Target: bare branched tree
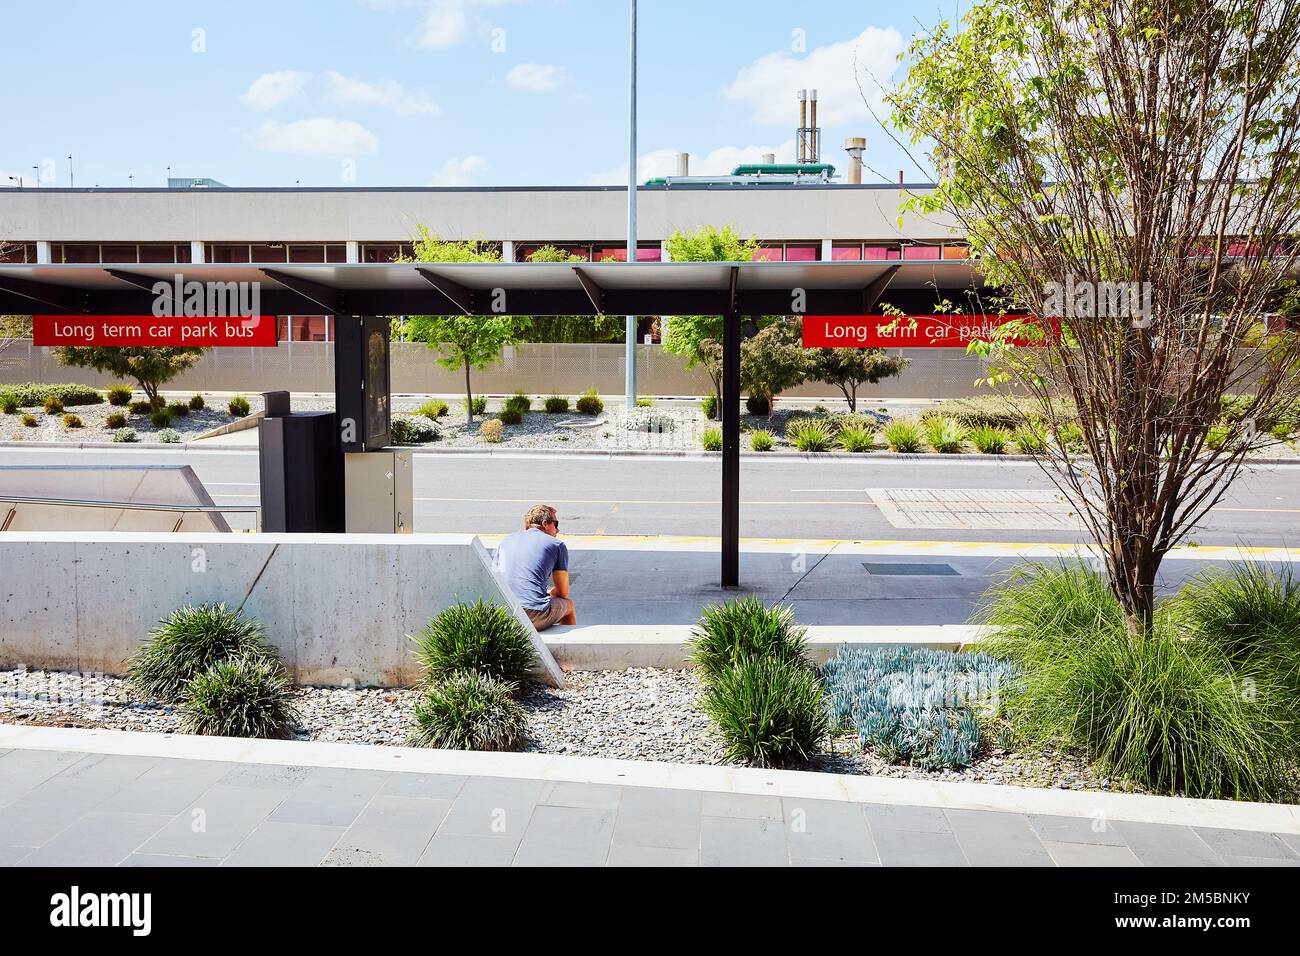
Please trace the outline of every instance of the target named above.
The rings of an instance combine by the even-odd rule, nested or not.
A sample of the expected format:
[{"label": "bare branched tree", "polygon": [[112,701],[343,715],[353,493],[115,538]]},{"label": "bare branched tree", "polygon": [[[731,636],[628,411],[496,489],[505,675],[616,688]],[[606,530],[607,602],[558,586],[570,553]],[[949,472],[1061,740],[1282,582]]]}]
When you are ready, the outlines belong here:
[{"label": "bare branched tree", "polygon": [[[16,339],[31,337],[31,317],[27,315],[0,315],[0,352],[5,351]],[[18,248],[15,244],[0,240],[0,262],[10,261],[13,254]]]},{"label": "bare branched tree", "polygon": [[[1296,261],[1300,205],[1300,0],[985,0],[954,26],[946,23],[912,42],[907,79],[891,94],[894,122],[945,171],[935,191],[908,200],[913,211],[949,213],[965,226],[981,271],[1002,296],[997,308],[1056,318],[1011,323],[984,348],[996,358],[1000,382],[1031,394],[1049,440],[1039,462],[1073,500],[1104,553],[1110,579],[1136,637],[1150,631],[1159,563],[1218,505],[1250,453],[1272,442],[1271,425],[1295,413],[1300,396],[1300,336],[1275,320]],[[1239,392],[1248,396],[1234,417],[1222,417],[1223,398]],[[1014,348],[1009,339],[1028,332],[1039,337],[1038,348]],[[1081,441],[1091,465],[1075,457]]]}]

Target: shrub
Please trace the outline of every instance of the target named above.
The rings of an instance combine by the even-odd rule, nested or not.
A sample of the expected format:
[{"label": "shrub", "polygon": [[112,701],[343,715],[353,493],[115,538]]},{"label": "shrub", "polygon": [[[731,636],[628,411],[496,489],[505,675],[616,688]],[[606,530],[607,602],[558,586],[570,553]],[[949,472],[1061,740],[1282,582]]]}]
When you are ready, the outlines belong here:
[{"label": "shrub", "polygon": [[983,426],[972,429],[969,435],[970,440],[978,452],[985,454],[1000,455],[1005,453],[1008,441],[1007,433],[1001,428]]},{"label": "shrub", "polygon": [[1222,448],[1228,437],[1230,430],[1228,426],[1222,425],[1215,425],[1210,428],[1206,435],[1205,443],[1206,447],[1212,450],[1218,450]]},{"label": "shrub", "polygon": [[198,411],[203,410],[206,406],[206,402],[204,398],[201,394],[195,394],[189,399],[188,404],[189,408],[194,411]]},{"label": "shrub", "polygon": [[129,406],[130,413],[134,415],[150,415],[154,410],[153,404],[148,400],[144,401],[132,402]]},{"label": "shrub", "polygon": [[1277,422],[1270,430],[1270,434],[1279,441],[1289,441],[1292,435],[1299,430],[1295,425],[1284,422]]},{"label": "shrub", "polygon": [[241,395],[236,395],[228,402],[227,409],[228,413],[233,417],[240,418],[247,417],[250,413],[250,405],[247,399]]},{"label": "shrub", "polygon": [[793,444],[802,452],[822,452],[828,450],[831,444],[832,437],[828,428],[818,423],[809,423],[800,427],[788,436]]},{"label": "shrub", "polygon": [[79,429],[83,427],[83,422],[79,415],[69,413],[62,416],[63,425],[68,429]]},{"label": "shrub", "polygon": [[692,631],[690,643],[690,660],[707,679],[711,679],[743,659],[754,657],[769,658],[807,666],[805,629],[794,625],[792,608],[779,604],[768,608],[758,597],[746,597],[725,603],[707,605]]},{"label": "shrub", "polygon": [[636,399],[636,407],[652,407],[654,403],[653,399],[645,397],[640,397]]},{"label": "shrub", "polygon": [[1084,447],[1084,435],[1081,427],[1073,423],[1066,423],[1059,428],[1056,433],[1057,439],[1066,450],[1073,452],[1082,451]]},{"label": "shrub", "polygon": [[[967,398],[947,400],[938,403],[926,411],[922,418],[943,417],[952,418],[968,429],[981,428],[1015,429],[1042,412],[1042,408],[1036,400],[997,395],[981,395]],[[1057,410],[1062,417],[1071,418],[1074,413],[1072,405],[1059,402]]]},{"label": "shrub", "polygon": [[399,445],[409,445],[422,444],[439,440],[440,435],[439,430],[435,423],[423,417],[395,416],[391,422],[391,437],[394,444]]},{"label": "shrub", "polygon": [[210,664],[186,684],[180,706],[183,732],[192,734],[247,738],[286,738],[299,716],[293,702],[293,687],[291,679],[278,659],[255,655],[239,655]]},{"label": "shrub", "polygon": [[13,395],[7,394],[0,394],[0,409],[6,414],[16,414],[20,407],[17,400]]},{"label": "shrub", "polygon": [[875,436],[874,431],[852,426],[840,429],[836,439],[837,444],[844,450],[851,453],[859,453],[871,451],[875,448]]},{"label": "shrub", "polygon": [[721,451],[723,442],[721,430],[717,428],[708,428],[701,433],[700,438],[702,446],[705,451]]},{"label": "shrub", "polygon": [[88,385],[73,384],[18,383],[0,386],[0,395],[12,396],[19,407],[25,408],[40,407],[51,397],[58,399],[64,407],[98,404],[104,402],[104,396],[96,389]]},{"label": "shrub", "polygon": [[594,387],[583,392],[578,398],[576,404],[576,409],[579,413],[592,416],[600,414],[604,409],[604,404],[602,400],[598,395]]},{"label": "shrub", "polygon": [[61,400],[57,397],[51,396],[44,401],[43,406],[44,410],[47,415],[57,415],[64,413],[64,406]]},{"label": "shrub", "polygon": [[507,410],[517,411],[521,416],[531,410],[531,400],[523,391],[517,391],[505,401],[504,408]]},{"label": "shrub", "polygon": [[449,414],[449,407],[446,401],[436,399],[427,401],[422,404],[415,410],[414,414],[426,417],[431,420],[436,420]]},{"label": "shrub", "polygon": [[876,649],[842,648],[823,668],[832,723],[851,726],[864,747],[869,747],[889,762],[906,762],[931,770],[969,766],[982,745],[977,713],[992,710],[1003,682],[1013,676],[1013,668],[986,655],[908,648]]},{"label": "shrub", "polygon": [[[1151,633],[1138,637],[1129,634],[1119,605],[1103,576],[1074,565],[1023,568],[988,593],[978,619],[998,629],[980,649],[1018,665],[1020,677],[1003,697],[1001,708],[1019,736],[1031,745],[1054,743],[1079,748],[1095,761],[1102,772],[1153,791],[1198,797],[1261,800],[1285,799],[1294,792],[1290,777],[1297,765],[1297,707],[1294,689],[1271,658],[1252,655],[1237,662],[1211,640],[1188,635],[1179,624],[1190,612],[1183,599],[1160,608]],[[1195,591],[1185,601],[1199,603]]]},{"label": "shrub", "polygon": [[504,436],[504,427],[502,422],[497,419],[490,419],[482,422],[479,429],[480,436],[488,443],[502,443]]},{"label": "shrub", "polygon": [[518,425],[522,423],[523,417],[521,412],[515,408],[505,407],[498,415],[499,420],[505,425]]},{"label": "shrub", "polygon": [[706,418],[710,420],[716,420],[718,417],[718,400],[716,394],[710,394],[703,399],[701,405],[701,409]]},{"label": "shrub", "polygon": [[1014,440],[1020,452],[1027,455],[1040,455],[1046,451],[1046,438],[1040,427],[1034,424],[1025,424],[1016,429],[1014,433]]},{"label": "shrub", "polygon": [[415,726],[408,741],[411,746],[461,750],[506,751],[519,749],[526,739],[527,721],[524,710],[514,698],[511,686],[473,671],[456,672],[427,689],[415,705]]},{"label": "shrub", "polygon": [[1220,396],[1219,405],[1219,417],[1231,421],[1236,421],[1244,418],[1253,401],[1253,396],[1237,394],[1225,394]]},{"label": "shrub", "polygon": [[125,427],[127,422],[127,417],[124,413],[118,412],[112,412],[106,418],[106,427],[110,429],[116,429]]},{"label": "shrub", "polygon": [[771,451],[774,445],[774,440],[772,434],[768,431],[761,429],[751,432],[751,447],[754,452],[766,452]]},{"label": "shrub", "polygon": [[190,407],[188,403],[183,401],[175,401],[167,405],[167,411],[174,417],[187,417],[190,411]]},{"label": "shrub", "polygon": [[159,441],[163,443],[179,443],[182,438],[181,433],[175,429],[171,428],[166,428],[159,431],[156,436]]},{"label": "shrub", "polygon": [[138,441],[138,433],[134,428],[128,427],[120,427],[115,430],[113,436],[113,441],[117,443],[134,443]]},{"label": "shrub", "polygon": [[560,414],[567,413],[570,407],[570,403],[567,397],[553,395],[546,398],[544,404],[545,412],[549,414]]},{"label": "shrub", "polygon": [[677,424],[675,419],[669,415],[639,407],[622,419],[624,429],[630,431],[638,431],[656,434],[670,433],[675,431]]},{"label": "shrub", "polygon": [[172,421],[172,415],[170,411],[166,409],[158,409],[150,413],[150,422],[153,427],[157,429],[161,429],[169,427]]},{"label": "shrub", "polygon": [[26,413],[21,416],[20,422],[26,427],[37,427],[39,423],[37,418],[33,415],[29,413]]},{"label": "shrub", "polygon": [[766,416],[770,414],[772,400],[768,395],[761,394],[751,394],[746,399],[746,409],[749,414]]},{"label": "shrub", "polygon": [[459,671],[470,670],[498,680],[516,684],[522,682],[535,666],[535,656],[529,631],[507,607],[481,600],[471,604],[459,602],[439,612],[420,633],[412,638],[416,646],[415,653],[429,679],[438,680]]},{"label": "shrub", "polygon": [[471,398],[470,406],[472,413],[478,415],[485,415],[487,410],[487,398],[479,396]]},{"label": "shrub", "polygon": [[829,724],[825,708],[822,685],[815,672],[800,664],[769,657],[746,658],[721,672],[707,685],[701,701],[701,710],[716,723],[724,743],[724,754],[728,760],[764,767],[775,767],[803,763],[816,753],[827,736]]},{"label": "shrub", "polygon": [[953,419],[944,417],[927,419],[925,425],[927,442],[938,452],[948,454],[961,453],[966,439],[966,431],[960,423]]},{"label": "shrub", "polygon": [[874,416],[865,414],[852,413],[831,418],[828,423],[836,435],[847,429],[854,429],[865,430],[874,433],[879,430],[879,422]]},{"label": "shrub", "polygon": [[130,386],[123,384],[116,384],[107,389],[107,399],[109,404],[115,406],[127,406],[130,402],[133,394],[133,390]]},{"label": "shrub", "polygon": [[243,656],[274,661],[278,659],[275,649],[266,641],[262,625],[221,603],[182,606],[163,619],[128,662],[127,681],[142,695],[168,703],[182,699],[189,682],[212,665],[230,658]]},{"label": "shrub", "polygon": [[881,431],[890,450],[897,453],[917,453],[922,446],[923,440],[921,428],[915,421],[908,419],[894,419]]}]

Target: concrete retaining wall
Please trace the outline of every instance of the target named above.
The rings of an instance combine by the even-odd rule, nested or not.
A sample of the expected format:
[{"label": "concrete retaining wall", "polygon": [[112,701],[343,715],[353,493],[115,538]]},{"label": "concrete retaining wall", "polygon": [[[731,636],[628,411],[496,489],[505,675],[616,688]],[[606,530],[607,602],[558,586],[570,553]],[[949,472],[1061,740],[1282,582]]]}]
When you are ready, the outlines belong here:
[{"label": "concrete retaining wall", "polygon": [[[408,635],[418,632],[438,611],[458,600],[483,599],[509,605],[526,625],[528,621],[492,567],[488,553],[474,535],[394,535],[193,534],[44,532],[0,534],[0,666],[120,674],[128,657],[162,616],[186,603],[225,601],[261,621],[294,677],[302,684],[388,686],[412,683],[419,676]],[[549,652],[528,624],[549,680],[562,685],[563,676]]]}]

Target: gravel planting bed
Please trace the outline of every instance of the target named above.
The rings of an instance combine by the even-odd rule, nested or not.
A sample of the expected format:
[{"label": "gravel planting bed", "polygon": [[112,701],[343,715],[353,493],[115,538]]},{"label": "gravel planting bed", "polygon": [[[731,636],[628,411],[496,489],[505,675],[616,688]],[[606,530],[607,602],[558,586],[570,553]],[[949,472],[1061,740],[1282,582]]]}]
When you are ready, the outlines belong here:
[{"label": "gravel planting bed", "polygon": [[[720,743],[707,718],[694,707],[700,685],[692,672],[680,670],[630,669],[624,671],[572,672],[566,690],[531,685],[521,697],[531,726],[527,751],[701,764],[721,764]],[[90,727],[168,733],[180,731],[180,716],[173,708],[139,703],[121,678],[56,672],[11,670],[0,672],[0,723],[61,727]],[[929,771],[889,764],[872,754],[860,752],[853,737],[841,736],[809,769],[840,773],[1086,790],[1121,789],[1112,782],[1098,777],[1080,756],[1055,752],[1036,754],[991,751],[960,771]],[[346,689],[300,688],[294,695],[301,718],[295,735],[298,739],[379,745],[403,745],[418,692],[410,689]]]},{"label": "gravel planting bed", "polygon": [[[23,441],[112,442],[115,429],[107,427],[106,421],[109,415],[117,412],[127,416],[126,426],[135,429],[141,442],[157,441],[160,429],[152,426],[149,415],[131,413],[127,406],[112,406],[105,401],[99,404],[68,406],[64,412],[79,415],[84,427],[69,429],[63,423],[63,413],[47,415],[41,407],[23,408],[13,415],[0,414],[0,441]],[[200,410],[192,410],[186,415],[173,417],[169,427],[180,433],[182,442],[236,419],[225,410],[229,399],[204,395],[206,407]],[[247,395],[251,413],[261,410],[262,400],[260,395]],[[167,401],[189,401],[192,393],[163,393]],[[39,423],[34,427],[24,426],[21,419],[24,412],[33,415]],[[144,394],[136,392],[131,401],[144,401]]]}]

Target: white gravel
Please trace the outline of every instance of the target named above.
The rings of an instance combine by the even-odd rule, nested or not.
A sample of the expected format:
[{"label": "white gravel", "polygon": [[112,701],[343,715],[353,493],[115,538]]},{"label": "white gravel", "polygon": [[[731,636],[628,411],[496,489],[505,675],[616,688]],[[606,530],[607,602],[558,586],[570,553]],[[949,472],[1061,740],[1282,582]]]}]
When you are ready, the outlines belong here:
[{"label": "white gravel", "polygon": [[[105,401],[99,404],[67,406],[63,413],[47,415],[41,407],[23,408],[13,415],[0,414],[0,441],[23,441],[112,442],[115,429],[107,427],[106,420],[111,413],[126,414],[127,426],[135,429],[141,442],[157,441],[158,429],[153,426],[148,415],[131,414],[128,406],[112,406]],[[236,419],[227,412],[228,397],[218,398],[205,395],[206,407],[183,416],[174,416],[169,427],[180,433],[182,442]],[[62,421],[67,412],[79,416],[84,424],[81,428],[67,428]],[[247,395],[251,413],[262,409],[262,399],[260,395]],[[187,401],[194,393],[163,393],[167,401]],[[36,427],[22,425],[23,414],[32,414],[37,420]],[[144,394],[136,391],[131,401],[144,401]]]}]

